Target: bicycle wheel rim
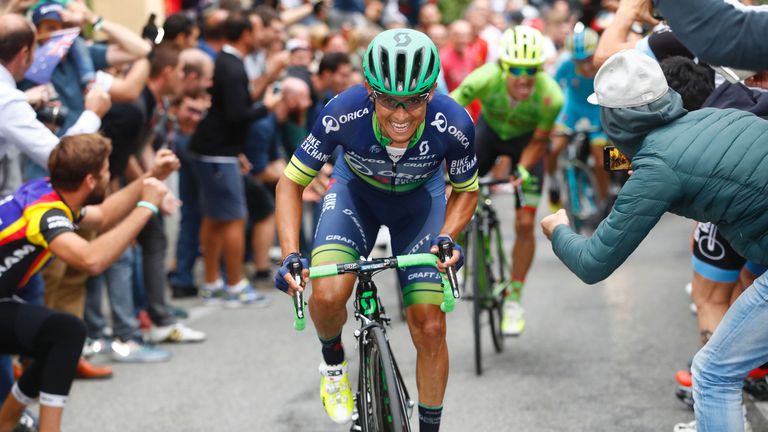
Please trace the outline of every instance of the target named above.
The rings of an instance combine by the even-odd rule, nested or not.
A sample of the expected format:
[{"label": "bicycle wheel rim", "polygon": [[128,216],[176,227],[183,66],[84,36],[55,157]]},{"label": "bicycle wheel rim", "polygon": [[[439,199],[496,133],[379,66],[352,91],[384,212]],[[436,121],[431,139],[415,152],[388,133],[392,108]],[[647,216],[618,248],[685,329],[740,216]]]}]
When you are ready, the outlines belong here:
[{"label": "bicycle wheel rim", "polygon": [[503,244],[500,229],[498,224],[491,229],[491,249],[492,262],[489,263],[488,270],[490,272],[491,267],[496,268],[498,274],[489,275],[490,280],[494,282],[494,288],[491,293],[492,297],[491,306],[488,310],[489,318],[489,324],[494,350],[498,353],[502,353],[504,346],[504,337],[501,329],[502,311],[505,292],[496,292],[497,286],[507,280],[509,274],[503,251]]},{"label": "bicycle wheel rim", "polygon": [[483,239],[478,226],[472,233],[472,244],[474,249],[473,276],[472,284],[473,290],[473,329],[474,339],[475,371],[477,376],[482,375],[483,370],[482,363],[481,317],[483,310],[483,303],[485,295],[485,289],[484,284],[487,277],[487,270],[484,263],[484,248]]}]

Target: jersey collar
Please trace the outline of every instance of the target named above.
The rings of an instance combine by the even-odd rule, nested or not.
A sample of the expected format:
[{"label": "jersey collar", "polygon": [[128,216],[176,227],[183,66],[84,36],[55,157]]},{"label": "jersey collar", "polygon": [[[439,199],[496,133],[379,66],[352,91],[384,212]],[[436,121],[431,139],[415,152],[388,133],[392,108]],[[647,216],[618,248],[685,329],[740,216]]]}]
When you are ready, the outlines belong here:
[{"label": "jersey collar", "polygon": [[[374,135],[379,143],[385,148],[391,144],[392,140],[389,138],[383,135],[380,125],[374,112],[372,116],[372,123]],[[411,139],[407,147],[409,149],[415,145],[420,139],[423,133],[426,124],[422,122],[417,129],[415,133]]]}]

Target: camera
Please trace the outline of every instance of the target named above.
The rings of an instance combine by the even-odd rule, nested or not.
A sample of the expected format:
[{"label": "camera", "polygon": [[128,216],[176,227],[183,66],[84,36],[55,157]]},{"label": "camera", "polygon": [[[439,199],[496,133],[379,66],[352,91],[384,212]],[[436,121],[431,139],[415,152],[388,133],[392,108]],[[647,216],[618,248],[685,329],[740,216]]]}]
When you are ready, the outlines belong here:
[{"label": "camera", "polygon": [[611,146],[606,146],[604,149],[604,171],[627,171],[632,170],[631,161],[615,147]]},{"label": "camera", "polygon": [[43,107],[36,109],[36,115],[38,120],[43,123],[55,125],[56,127],[60,127],[63,125],[68,114],[68,110],[61,106],[54,106],[48,105]]}]

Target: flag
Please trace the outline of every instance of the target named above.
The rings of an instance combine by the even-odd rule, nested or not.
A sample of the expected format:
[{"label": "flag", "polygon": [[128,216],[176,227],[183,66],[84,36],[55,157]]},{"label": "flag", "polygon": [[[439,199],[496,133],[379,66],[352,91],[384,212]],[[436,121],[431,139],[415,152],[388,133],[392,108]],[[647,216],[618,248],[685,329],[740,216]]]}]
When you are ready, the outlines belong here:
[{"label": "flag", "polygon": [[78,36],[80,32],[80,28],[71,28],[52,33],[50,39],[36,50],[32,64],[26,73],[25,78],[38,84],[45,84],[49,82],[56,67],[64,56],[68,53],[74,41]]}]

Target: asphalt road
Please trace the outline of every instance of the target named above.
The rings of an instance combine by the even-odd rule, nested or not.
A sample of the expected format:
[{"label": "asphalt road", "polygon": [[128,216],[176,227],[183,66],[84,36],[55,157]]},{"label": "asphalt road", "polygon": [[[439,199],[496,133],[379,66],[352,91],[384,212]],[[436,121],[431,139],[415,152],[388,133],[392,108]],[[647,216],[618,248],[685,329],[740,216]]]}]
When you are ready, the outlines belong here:
[{"label": "asphalt road", "polygon": [[[582,283],[559,262],[540,233],[536,258],[524,292],[524,305],[527,311],[527,331],[519,338],[506,340],[505,353],[493,354],[489,334],[485,334],[486,372],[481,378],[474,375],[470,302],[462,302],[449,317],[450,375],[444,407],[442,431],[671,431],[674,423],[692,420],[693,414],[674,398],[674,372],[685,365],[697,348],[696,326],[683,287],[690,277],[689,252],[690,222],[668,214],[626,263],[606,281],[590,287]],[[179,303],[193,311],[189,325],[208,333],[208,341],[198,345],[166,346],[175,356],[169,363],[145,365],[115,365],[115,378],[101,382],[76,381],[65,415],[63,431],[133,432],[186,431],[348,431],[348,426],[337,426],[326,418],[318,397],[320,347],[311,325],[302,333],[292,330],[289,298],[275,291],[273,305],[266,309],[227,310],[190,301]],[[388,334],[411,393],[415,394],[415,355],[405,323],[395,318]],[[396,311],[395,279],[384,274],[377,279],[384,304]],[[349,321],[343,336],[352,371],[356,368],[356,353],[352,331],[357,323]],[[507,233],[512,241],[511,211],[503,211]],[[496,200],[499,208],[512,209],[507,197]]]}]

